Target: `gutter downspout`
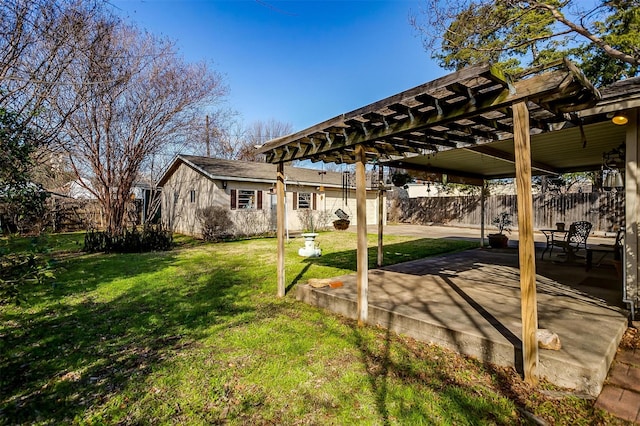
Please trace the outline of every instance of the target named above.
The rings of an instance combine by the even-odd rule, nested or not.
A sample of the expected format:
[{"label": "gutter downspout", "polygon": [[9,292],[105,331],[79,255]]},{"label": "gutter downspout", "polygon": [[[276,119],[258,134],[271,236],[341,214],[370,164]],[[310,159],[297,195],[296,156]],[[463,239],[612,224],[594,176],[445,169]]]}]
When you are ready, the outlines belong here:
[{"label": "gutter downspout", "polygon": [[622,265],[621,270],[622,268],[623,286],[623,295],[622,302],[629,305],[631,314],[631,321],[635,321],[635,300],[627,298],[627,284],[626,261],[626,246],[625,241],[623,236],[623,241],[622,248],[624,249],[622,252]]}]

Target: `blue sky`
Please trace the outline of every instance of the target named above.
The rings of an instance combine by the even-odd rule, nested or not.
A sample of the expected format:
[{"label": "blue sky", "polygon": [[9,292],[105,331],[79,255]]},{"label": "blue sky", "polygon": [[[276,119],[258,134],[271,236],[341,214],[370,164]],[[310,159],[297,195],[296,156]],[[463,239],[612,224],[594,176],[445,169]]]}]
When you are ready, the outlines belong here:
[{"label": "blue sky", "polygon": [[224,74],[230,89],[228,101],[231,108],[239,112],[245,123],[274,119],[290,123],[296,131],[447,74],[430,59],[414,29],[409,24],[409,15],[418,11],[421,6],[420,0],[298,1],[238,0],[215,1],[193,0],[111,0],[119,14],[154,34],[166,36],[176,41],[186,61],[209,61],[215,69]]}]

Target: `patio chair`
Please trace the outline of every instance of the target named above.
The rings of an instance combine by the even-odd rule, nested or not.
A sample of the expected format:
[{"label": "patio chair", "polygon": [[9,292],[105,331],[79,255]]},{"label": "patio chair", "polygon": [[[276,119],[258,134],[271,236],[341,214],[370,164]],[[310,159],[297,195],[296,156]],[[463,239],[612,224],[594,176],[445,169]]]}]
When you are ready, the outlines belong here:
[{"label": "patio chair", "polygon": [[575,253],[581,249],[579,248],[587,249],[587,240],[593,225],[587,221],[578,221],[571,224],[568,232],[560,237],[560,235],[552,234],[551,238],[548,242],[546,247],[541,256],[541,260],[543,258],[546,251],[549,250],[549,257],[551,254],[553,247],[560,247],[567,255],[567,260],[569,261],[575,258]]},{"label": "patio chair", "polygon": [[593,264],[593,254],[598,252],[601,256],[596,263],[598,267],[607,255],[613,254],[613,261],[620,261],[622,252],[624,233],[624,227],[623,229],[618,230],[616,236],[614,244],[600,244],[593,246],[589,246],[587,249],[587,254],[586,271],[590,270]]}]

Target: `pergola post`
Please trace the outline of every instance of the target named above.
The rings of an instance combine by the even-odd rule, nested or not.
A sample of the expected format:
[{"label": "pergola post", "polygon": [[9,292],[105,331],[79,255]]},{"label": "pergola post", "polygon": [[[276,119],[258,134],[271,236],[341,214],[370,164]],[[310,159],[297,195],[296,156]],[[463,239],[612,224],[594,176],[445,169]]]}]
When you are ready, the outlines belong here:
[{"label": "pergola post", "polygon": [[368,257],[367,242],[366,199],[366,180],[365,167],[366,159],[364,147],[358,144],[355,149],[356,163],[355,162],[356,174],[356,195],[357,217],[357,295],[358,325],[362,325],[367,321],[368,307]]},{"label": "pergola post", "polygon": [[522,335],[524,378],[525,382],[535,385],[538,381],[537,375],[538,357],[537,326],[538,328],[536,289],[535,260],[535,251],[533,233],[533,204],[531,188],[531,157],[529,119],[528,108],[523,100],[512,105],[513,117],[517,201],[518,213],[519,253],[521,297]]},{"label": "pergola post", "polygon": [[277,216],[277,297],[284,297],[285,293],[285,200],[284,177],[284,163],[277,163],[276,197],[277,196],[276,210]]},{"label": "pergola post", "polygon": [[384,177],[383,167],[380,163],[378,169],[378,236],[377,259],[377,266],[380,267],[383,265],[383,238],[384,216],[384,189],[383,185]]}]

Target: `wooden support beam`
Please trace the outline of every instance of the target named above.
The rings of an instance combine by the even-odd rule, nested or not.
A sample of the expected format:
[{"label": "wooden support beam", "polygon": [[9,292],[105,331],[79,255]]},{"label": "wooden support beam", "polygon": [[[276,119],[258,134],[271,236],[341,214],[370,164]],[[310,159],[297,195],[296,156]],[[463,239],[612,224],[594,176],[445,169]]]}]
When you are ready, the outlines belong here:
[{"label": "wooden support beam", "polygon": [[384,174],[383,167],[380,163],[378,166],[378,238],[377,267],[382,267],[384,258],[383,255],[383,241],[384,219],[384,197],[385,193],[384,188]]},{"label": "wooden support beam", "polygon": [[276,208],[277,218],[277,297],[284,297],[285,293],[285,210],[285,201],[284,168],[284,163],[277,163],[277,173],[276,188],[277,204]]},{"label": "wooden support beam", "polygon": [[360,145],[355,148],[356,168],[356,199],[357,221],[357,293],[358,325],[362,325],[367,321],[368,311],[368,257],[367,236],[366,203],[366,175],[365,171],[366,157],[364,148]]},{"label": "wooden support beam", "polygon": [[[478,146],[464,148],[465,150],[475,152],[494,158],[505,161],[511,163],[516,163],[515,155],[495,148],[483,145],[476,145]],[[531,161],[531,168],[547,174],[559,174],[559,171],[553,167],[540,162]]]},{"label": "wooden support beam", "polygon": [[428,165],[423,165],[411,163],[405,163],[401,160],[394,160],[383,163],[386,165],[384,166],[401,168],[417,172],[423,172],[440,175],[447,175],[449,183],[454,183],[466,184],[478,186],[483,186],[483,176],[474,174],[462,173],[458,171],[438,168]]},{"label": "wooden support beam", "polygon": [[537,330],[538,324],[536,286],[535,255],[533,232],[533,202],[531,188],[531,154],[529,124],[529,115],[525,100],[513,104],[514,136],[514,145],[516,168],[516,182],[518,217],[520,278],[521,292],[522,337],[523,353],[524,380],[528,383],[536,385],[538,381],[537,374],[537,368],[539,360],[538,353]]}]

